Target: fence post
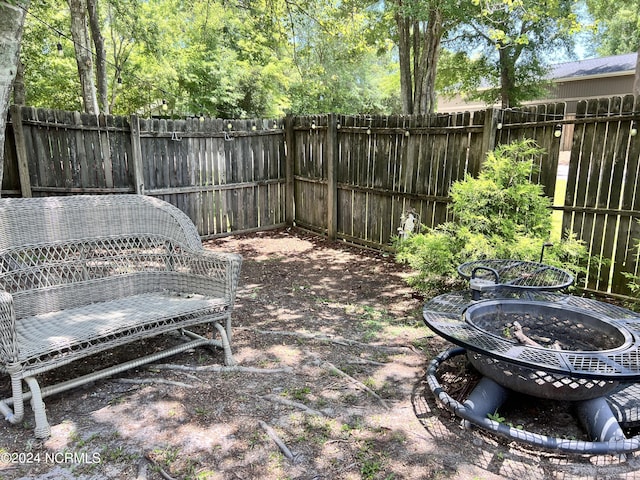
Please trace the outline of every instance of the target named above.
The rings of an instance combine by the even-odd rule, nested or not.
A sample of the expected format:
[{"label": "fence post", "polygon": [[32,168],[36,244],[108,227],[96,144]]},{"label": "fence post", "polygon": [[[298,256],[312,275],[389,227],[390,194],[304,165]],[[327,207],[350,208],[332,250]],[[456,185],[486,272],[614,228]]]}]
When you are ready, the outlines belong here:
[{"label": "fence post", "polygon": [[338,141],[337,118],[336,114],[329,114],[328,118],[326,142],[327,184],[327,232],[329,240],[335,240],[337,235],[337,217],[338,213],[337,188],[337,165],[339,152],[338,151]]},{"label": "fence post", "polygon": [[144,194],[144,178],[140,137],[140,127],[139,118],[135,115],[131,115],[130,118],[131,142],[132,152],[133,174],[133,180],[136,194]]},{"label": "fence post", "polygon": [[295,196],[294,185],[295,144],[294,117],[292,114],[287,114],[285,118],[285,143],[286,147],[285,154],[285,174],[286,178],[285,199],[285,222],[289,225],[293,225],[295,220],[294,213]]},{"label": "fence post", "polygon": [[23,127],[21,107],[17,105],[12,105],[10,108],[11,116],[13,127],[19,175],[20,185],[22,197],[27,198],[33,197],[31,188],[28,162],[24,131]]},{"label": "fence post", "polygon": [[483,163],[487,153],[494,150],[496,143],[497,117],[497,110],[493,108],[486,110],[483,133],[482,148],[481,156],[479,157]]}]

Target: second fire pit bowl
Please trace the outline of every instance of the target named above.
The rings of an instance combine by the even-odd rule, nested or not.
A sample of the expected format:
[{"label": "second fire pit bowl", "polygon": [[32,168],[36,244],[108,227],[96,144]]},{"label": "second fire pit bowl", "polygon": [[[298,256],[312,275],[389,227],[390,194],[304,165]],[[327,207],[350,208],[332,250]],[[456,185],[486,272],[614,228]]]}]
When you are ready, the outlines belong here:
[{"label": "second fire pit bowl", "polygon": [[[597,358],[603,353],[624,348],[632,342],[632,335],[620,325],[615,325],[587,311],[543,302],[516,300],[490,300],[471,305],[464,313],[465,322],[480,330],[489,336],[510,343],[514,356],[523,361],[523,351],[534,361],[544,357],[557,358],[553,354],[559,351],[566,355],[589,353]],[[501,360],[484,354],[477,349],[467,351],[468,360],[482,374],[510,390],[545,399],[573,401],[587,400],[603,396],[615,389],[620,382],[593,378],[583,378],[541,370],[505,360],[509,352],[503,352]]]}]

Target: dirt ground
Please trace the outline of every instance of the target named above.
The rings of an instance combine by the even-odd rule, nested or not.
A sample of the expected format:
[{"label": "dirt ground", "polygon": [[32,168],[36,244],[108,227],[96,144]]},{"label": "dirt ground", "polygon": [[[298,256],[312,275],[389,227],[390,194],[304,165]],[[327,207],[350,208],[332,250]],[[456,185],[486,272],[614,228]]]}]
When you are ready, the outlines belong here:
[{"label": "dirt ground", "polygon": [[[40,442],[33,435],[32,415],[28,407],[27,420],[21,425],[0,424],[0,479],[640,479],[640,463],[636,455],[625,458],[567,455],[543,452],[461,427],[460,422],[436,404],[424,377],[430,358],[450,345],[434,335],[422,324],[421,309],[423,301],[412,293],[404,281],[408,272],[392,256],[331,241],[292,228],[207,241],[208,249],[241,253],[244,259],[234,321],[233,352],[240,368],[226,368],[221,365],[222,353],[205,350],[184,353],[103,381],[46,398],[52,437]],[[564,432],[562,422],[573,423],[566,412],[554,412],[555,406],[534,404],[535,421],[556,435],[580,435],[573,426]],[[156,340],[63,368],[58,374],[62,380],[65,368],[90,370],[139,351],[157,349],[176,338]],[[8,396],[6,388],[0,388],[0,395]]]}]

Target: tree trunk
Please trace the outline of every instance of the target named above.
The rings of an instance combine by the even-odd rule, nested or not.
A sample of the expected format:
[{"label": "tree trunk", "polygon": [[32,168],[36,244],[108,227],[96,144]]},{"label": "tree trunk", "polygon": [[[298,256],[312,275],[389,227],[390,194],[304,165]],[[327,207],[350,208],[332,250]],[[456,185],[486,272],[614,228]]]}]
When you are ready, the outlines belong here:
[{"label": "tree trunk", "polygon": [[412,94],[413,104],[411,108],[411,113],[416,113],[413,108],[417,103],[416,96],[419,92],[418,84],[420,83],[421,71],[421,66],[420,62],[422,43],[421,38],[422,38],[420,21],[414,20],[410,22],[411,28],[410,30],[413,65],[412,70],[413,74],[412,78],[413,90]]},{"label": "tree trunk", "polygon": [[107,75],[107,64],[106,53],[104,43],[104,38],[101,31],[98,9],[98,0],[87,0],[89,23],[92,38],[96,53],[96,72],[98,91],[98,102],[101,109],[104,114],[109,114],[108,82]]},{"label": "tree trunk", "polygon": [[422,90],[422,86],[424,82],[425,72],[424,66],[422,62],[422,37],[420,23],[418,22],[414,22],[412,28],[413,50],[412,49],[413,63],[413,76],[412,78],[413,86],[411,112],[413,114],[420,114],[421,112],[420,107]]},{"label": "tree trunk", "polygon": [[640,44],[639,46],[637,56],[635,75],[635,79],[634,83],[633,92],[635,96],[640,96]]},{"label": "tree trunk", "polygon": [[19,63],[20,46],[22,38],[24,21],[29,4],[29,0],[10,0],[8,1],[0,1],[0,45],[3,45],[0,49],[0,186],[2,185],[4,165],[4,150],[6,123],[13,86]]},{"label": "tree trunk", "polygon": [[436,105],[436,95],[435,91],[437,66],[440,50],[440,44],[443,32],[442,18],[441,13],[437,7],[431,7],[429,14],[429,18],[425,26],[421,41],[419,68],[419,77],[417,74],[415,79],[416,87],[416,93],[414,103],[413,113],[418,114],[430,114],[434,112]]},{"label": "tree trunk", "polygon": [[402,1],[398,1],[398,9],[396,13],[396,23],[398,30],[398,41],[401,93],[403,114],[426,114],[433,113],[436,105],[435,96],[435,84],[441,39],[444,32],[442,14],[437,2],[425,2],[429,6],[427,21],[421,21],[405,14]]},{"label": "tree trunk", "polygon": [[20,59],[18,62],[14,84],[13,93],[13,103],[16,105],[25,105],[26,101],[26,94],[24,80],[24,65]]},{"label": "tree trunk", "polygon": [[92,114],[98,114],[99,110],[94,79],[93,67],[92,50],[88,32],[87,17],[87,5],[86,0],[68,0],[71,17],[71,32],[74,43],[76,60],[82,91],[85,112]]},{"label": "tree trunk", "polygon": [[511,93],[514,83],[513,74],[513,70],[509,53],[509,49],[498,43],[499,53],[500,77],[500,89],[501,109],[509,109],[511,105]]},{"label": "tree trunk", "polygon": [[399,41],[398,42],[399,62],[402,111],[403,114],[412,114],[413,98],[412,65],[412,58],[411,53],[412,49],[412,45],[410,25],[410,21],[399,11],[396,15],[396,22],[398,30]]}]

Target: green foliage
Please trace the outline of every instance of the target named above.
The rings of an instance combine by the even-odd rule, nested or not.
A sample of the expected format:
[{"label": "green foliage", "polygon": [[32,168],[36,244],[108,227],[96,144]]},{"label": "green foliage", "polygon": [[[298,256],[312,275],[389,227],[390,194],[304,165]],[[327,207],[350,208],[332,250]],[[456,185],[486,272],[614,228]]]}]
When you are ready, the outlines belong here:
[{"label": "green foliage", "polygon": [[[304,114],[313,113],[378,114],[401,113],[398,15],[405,16],[414,34],[425,33],[428,24],[443,33],[437,80],[440,93],[476,93],[491,104],[508,92],[510,107],[540,95],[545,86],[540,80],[545,68],[543,60],[550,50],[567,41],[567,34],[577,28],[576,17],[570,10],[575,0],[550,0],[542,3],[532,0],[420,0],[381,2],[369,0],[335,0],[283,2],[275,0],[256,0],[251,2],[154,0],[107,0],[99,4],[103,35],[106,43],[110,109],[114,114],[167,115],[179,116],[203,114],[214,117],[274,117],[285,113]],[[80,108],[80,88],[70,35],[68,4],[63,0],[43,0],[32,3],[26,21],[22,52],[28,105],[75,110]],[[420,35],[408,43],[416,49],[407,67],[421,79],[427,72],[418,68],[427,57]],[[63,45],[63,57],[56,55],[58,41]],[[168,102],[169,112],[161,111],[162,99]],[[431,47],[440,50],[439,35]],[[607,33],[618,29],[612,24],[607,24]],[[487,80],[493,88],[485,89]]]},{"label": "green foliage", "polygon": [[640,47],[640,0],[586,0],[587,6],[596,23],[596,38],[597,50],[602,55],[616,55],[638,51]]},{"label": "green foliage", "polygon": [[310,2],[302,9],[293,12],[290,27],[294,34],[294,40],[290,46],[295,69],[291,71],[290,113],[307,114],[332,112],[339,113],[368,113],[375,114],[389,112],[396,93],[384,87],[394,74],[392,55],[393,45],[378,29],[377,14],[354,3],[327,0],[323,2]]},{"label": "green foliage", "polygon": [[[397,70],[393,63],[393,43],[381,33],[380,12],[361,7],[359,0],[345,3],[332,0],[288,3],[269,0],[257,0],[252,2],[153,0],[138,2],[134,0],[109,0],[99,5],[106,46],[110,107],[111,114],[126,114],[183,116],[203,114],[223,118],[275,117],[288,113],[392,113],[398,93],[390,87]],[[43,0],[32,4],[26,20],[21,59],[25,67],[26,102],[30,106],[79,110],[81,92],[70,33],[69,10],[65,0]],[[63,56],[57,54],[57,43],[63,46]],[[167,101],[168,111],[161,110],[163,100]]]},{"label": "green foliage", "polygon": [[[48,26],[38,21],[34,21],[34,15],[40,18],[46,18],[47,24],[59,31],[69,30],[68,8],[59,8],[47,0],[39,2],[32,2],[29,8],[30,15],[26,16],[21,49],[21,56],[25,71],[26,100],[28,105],[62,109],[81,110],[81,90],[72,45],[64,38],[52,33]],[[62,55],[59,54],[57,47],[58,43],[63,47]]]},{"label": "green foliage", "polygon": [[[631,296],[639,300],[634,303],[636,304],[631,305],[631,308],[635,310],[640,310],[640,277],[637,273],[629,272],[623,272],[624,277],[627,279],[627,286],[630,290]],[[636,241],[634,247],[636,251],[635,256],[636,262],[640,257],[640,241]],[[640,224],[640,220],[638,223]]]},{"label": "green foliage", "polygon": [[[523,140],[507,145],[501,145],[489,154],[478,178],[466,177],[451,187],[452,211],[455,215],[455,222],[448,222],[395,242],[397,260],[409,264],[416,273],[409,280],[410,284],[428,295],[433,295],[461,286],[462,282],[457,273],[457,266],[468,261],[486,258],[509,258],[538,261],[543,245],[548,239],[551,222],[550,200],[543,194],[542,187],[531,182],[530,178],[535,172],[535,159],[544,153],[530,140]],[[565,239],[545,251],[545,262],[571,271],[577,276],[583,274],[587,248],[572,235],[567,235]]]},{"label": "green foliage", "polygon": [[536,173],[533,159],[545,153],[530,140],[501,146],[489,153],[478,179],[468,177],[452,186],[453,211],[461,225],[468,227],[477,233],[488,235],[495,235],[508,241],[514,240],[517,234],[525,234],[539,238],[547,238],[551,224],[551,218],[549,214],[550,200],[544,196],[542,185],[529,182],[531,175]]},{"label": "green foliage", "polygon": [[516,107],[524,101],[539,98],[546,88],[544,79],[549,55],[561,48],[571,50],[574,36],[581,28],[574,10],[577,0],[550,0],[543,2],[535,0],[468,0],[473,6],[468,12],[468,19],[450,34],[452,40],[446,47],[455,52],[464,52],[463,58],[476,68],[463,67],[462,74],[458,75],[457,83],[447,86],[450,94],[452,90],[470,97],[483,100],[490,104],[501,100],[503,108]]}]

